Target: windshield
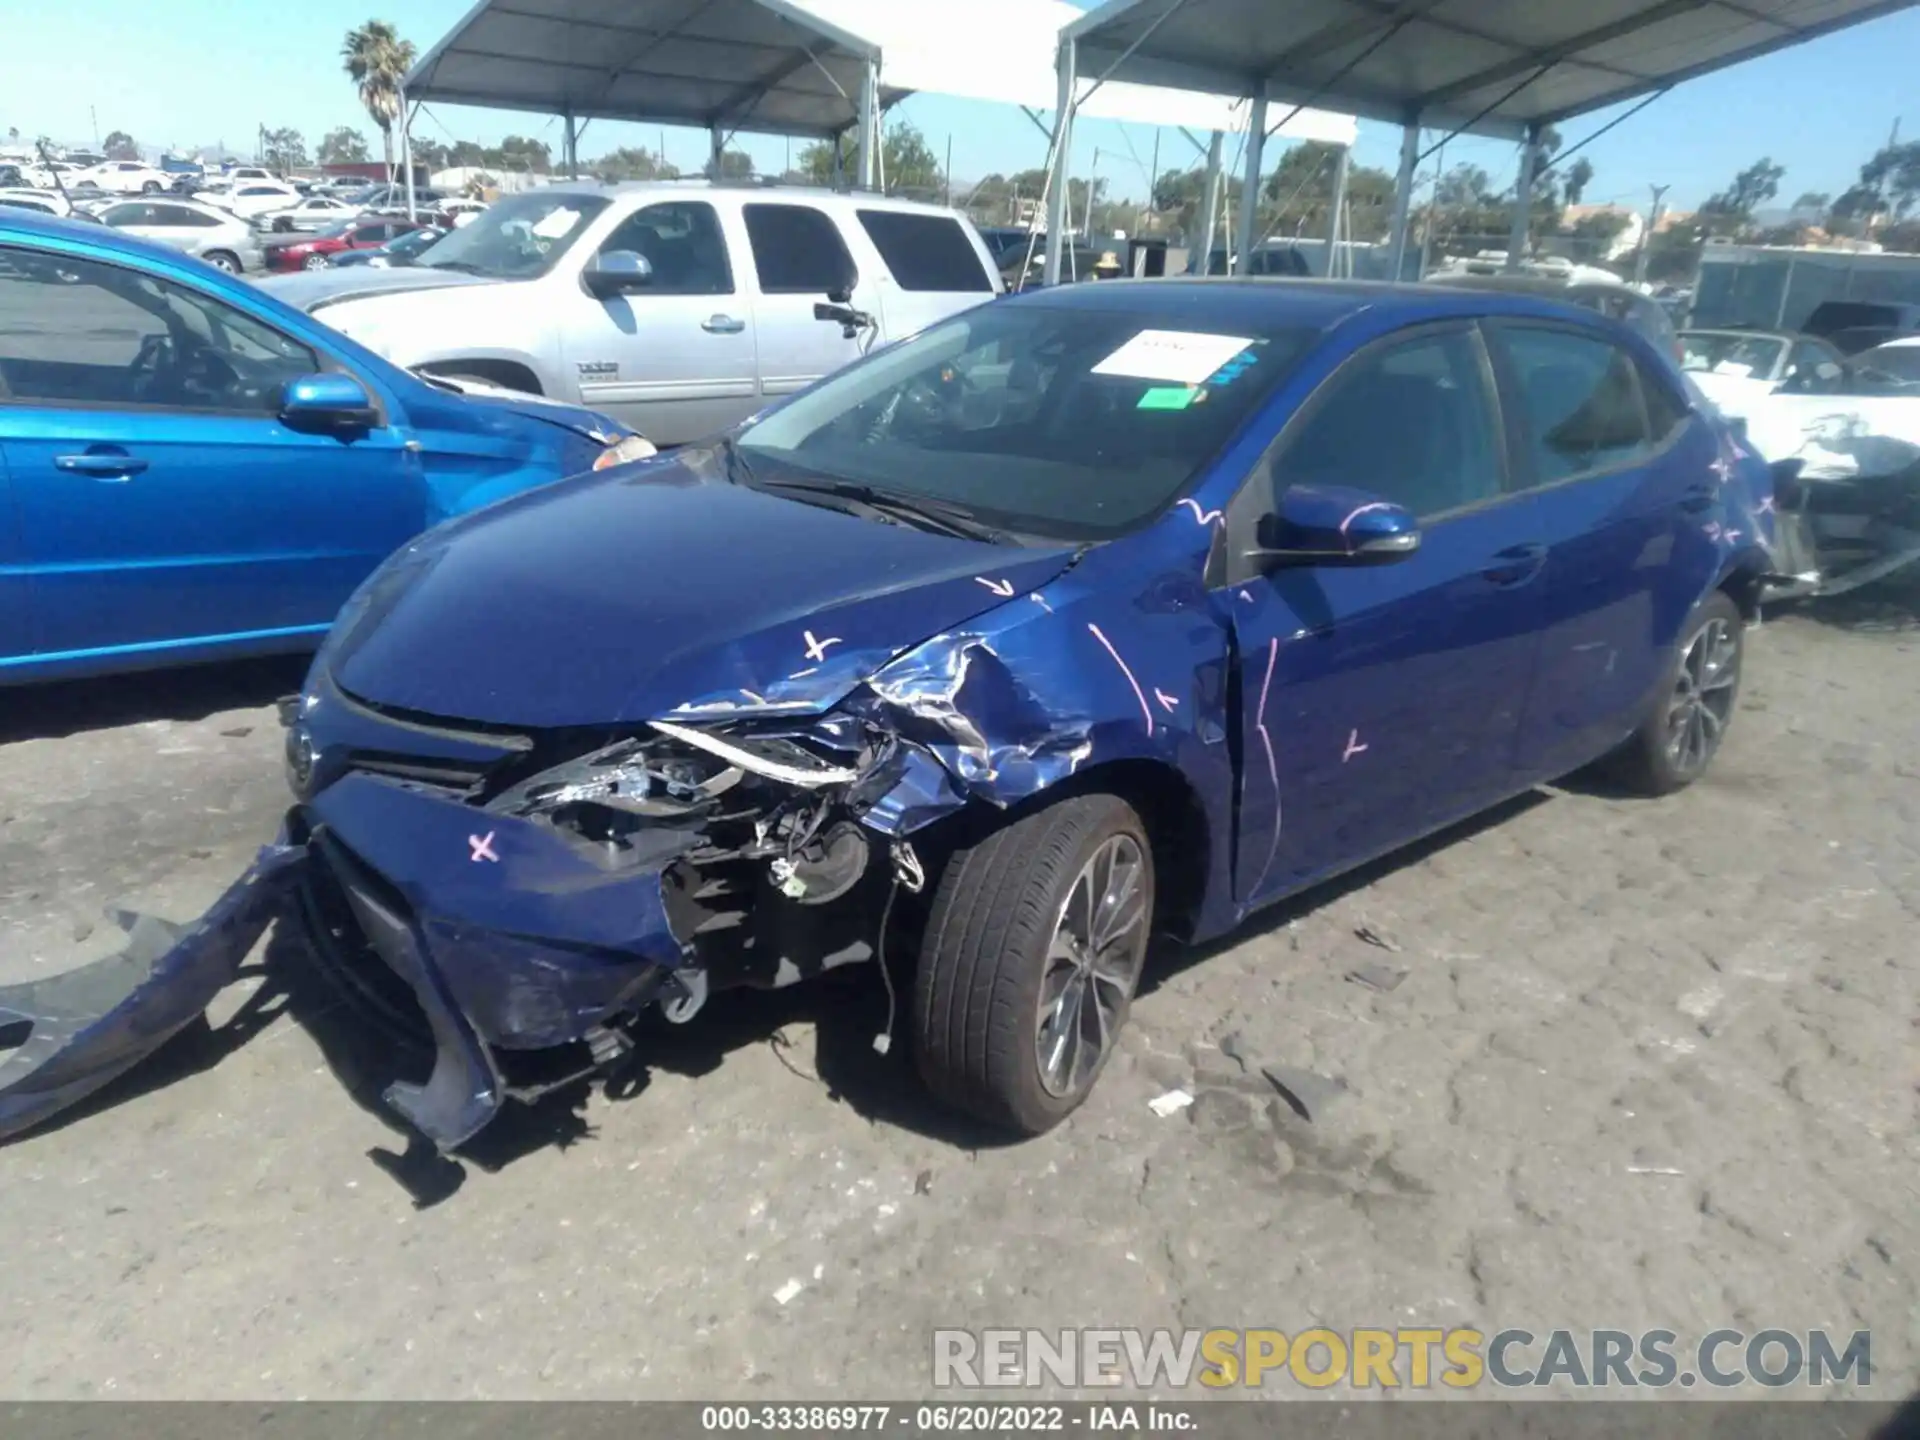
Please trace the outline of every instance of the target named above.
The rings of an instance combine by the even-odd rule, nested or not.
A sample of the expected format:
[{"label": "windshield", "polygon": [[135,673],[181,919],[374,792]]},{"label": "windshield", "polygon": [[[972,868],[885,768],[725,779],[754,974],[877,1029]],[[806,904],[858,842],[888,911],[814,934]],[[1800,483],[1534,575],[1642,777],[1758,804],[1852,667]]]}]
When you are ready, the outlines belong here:
[{"label": "windshield", "polygon": [[1786,348],[1785,340],[1777,337],[1694,331],[1682,333],[1682,369],[1691,372],[1706,372],[1743,378],[1766,379],[1774,373]]},{"label": "windshield", "polygon": [[1058,540],[1089,541],[1110,538],[1138,527],[1165,509],[1251,414],[1272,385],[1316,338],[1311,330],[1239,326],[1235,335],[1195,331],[1178,310],[1125,305],[1110,309],[989,303],[848,368],[737,436],[756,484],[814,480],[857,484],[958,508],[1001,530]]},{"label": "windshield", "polygon": [[399,257],[413,257],[425,250],[441,238],[442,232],[432,228],[422,228],[408,233],[388,243],[384,248],[389,255]]},{"label": "windshield", "polygon": [[425,267],[453,269],[500,279],[534,278],[549,272],[609,202],[603,196],[549,191],[525,193],[500,200],[466,225],[450,233],[418,262]]}]

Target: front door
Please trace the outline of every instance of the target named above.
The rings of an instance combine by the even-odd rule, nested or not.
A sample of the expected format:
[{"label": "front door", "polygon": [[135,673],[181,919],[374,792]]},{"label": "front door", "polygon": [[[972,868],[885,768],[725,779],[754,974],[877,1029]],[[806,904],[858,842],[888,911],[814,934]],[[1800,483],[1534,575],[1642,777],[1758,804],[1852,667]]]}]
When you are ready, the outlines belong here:
[{"label": "front door", "polygon": [[646,205],[619,223],[598,248],[598,253],[629,251],[645,259],[652,273],[644,288],[602,300],[584,292],[568,301],[561,351],[576,368],[581,403],[627,422],[657,446],[680,444],[718,433],[756,410],[756,339],[748,297],[714,206],[703,201],[675,201]]},{"label": "front door", "polygon": [[0,311],[11,317],[0,331],[0,443],[11,479],[23,564],[34,588],[35,650],[41,658],[238,638],[322,634],[348,594],[379,560],[422,527],[425,515],[417,462],[393,425],[349,441],[292,432],[275,415],[286,382],[324,367],[318,353],[198,289],[101,262],[42,251],[0,249]]},{"label": "front door", "polygon": [[32,590],[19,539],[4,447],[0,444],[0,668],[10,660],[24,658],[33,649]]},{"label": "front door", "polygon": [[1240,657],[1242,797],[1236,888],[1244,902],[1258,903],[1381,853],[1512,793],[1514,738],[1534,674],[1539,583],[1545,562],[1536,498],[1506,492],[1505,453],[1483,343],[1473,326],[1453,325],[1409,331],[1376,343],[1350,360],[1312,395],[1227,517],[1231,554],[1244,553],[1255,522],[1292,484],[1349,486],[1406,507],[1422,521],[1422,545],[1405,560],[1363,568],[1304,566],[1261,572],[1243,560],[1227,595]]},{"label": "front door", "polygon": [[749,203],[742,206],[742,217],[749,241],[755,278],[754,312],[758,328],[761,393],[768,399],[795,392],[860,357],[861,336],[847,337],[843,325],[814,318],[813,308],[838,289],[851,291],[853,306],[876,315],[879,311],[878,287],[873,277],[861,276],[833,218],[818,207],[801,203]]}]

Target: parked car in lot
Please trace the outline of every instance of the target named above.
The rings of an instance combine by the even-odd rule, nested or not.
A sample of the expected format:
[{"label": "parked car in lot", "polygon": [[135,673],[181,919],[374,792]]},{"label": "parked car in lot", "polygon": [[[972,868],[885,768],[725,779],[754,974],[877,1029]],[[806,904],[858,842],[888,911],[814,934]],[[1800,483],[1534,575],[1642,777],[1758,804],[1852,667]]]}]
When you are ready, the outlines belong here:
[{"label": "parked car in lot", "polygon": [[1803,327],[1808,334],[1825,338],[1845,354],[1853,354],[1903,337],[1920,334],[1920,304],[1857,300],[1831,300],[1819,303],[1810,314]]},{"label": "parked car in lot", "polygon": [[176,251],[103,228],[0,210],[0,684],[247,654],[312,648],[354,586],[391,550],[436,521],[636,449],[616,422],[576,408],[521,397],[470,399],[412,375],[244,283]]},{"label": "parked car in lot", "polygon": [[117,230],[179,249],[231,274],[250,273],[262,270],[264,262],[257,235],[245,221],[217,207],[185,199],[162,197],[120,201],[101,210],[95,218]]},{"label": "parked car in lot", "polygon": [[226,188],[204,192],[200,198],[225,208],[246,219],[285,209],[300,202],[301,196],[295,187],[278,181],[250,180],[236,183]]},{"label": "parked car in lot", "polygon": [[360,212],[359,208],[329,196],[316,194],[303,197],[287,208],[265,211],[254,217],[254,224],[275,233],[315,233],[333,228],[356,217]]},{"label": "parked car in lot", "polygon": [[68,186],[92,183],[103,190],[118,193],[157,193],[171,187],[174,177],[141,162],[108,160],[64,178]]},{"label": "parked car in lot", "polygon": [[[776,188],[652,183],[610,186],[559,184],[501,199],[405,269],[330,271],[267,281],[277,294],[401,363],[587,404],[618,416],[659,444],[676,444],[711,434],[859,356],[864,346],[901,336],[1000,293],[1000,280],[969,221],[952,211],[883,197]],[[868,331],[816,318],[813,307],[837,291],[877,324]]]},{"label": "parked car in lot", "polygon": [[1455,287],[1529,294],[1577,305],[1631,326],[1677,362],[1683,352],[1669,311],[1658,301],[1618,281],[1598,281],[1535,271],[1519,273],[1460,269],[1434,272],[1423,283]]},{"label": "parked car in lot", "polygon": [[56,191],[46,191],[28,187],[0,188],[0,206],[26,209],[63,218],[73,212],[70,202]]},{"label": "parked car in lot", "polygon": [[390,560],[350,602],[286,717],[295,810],[284,833],[114,1018],[133,1026],[144,1002],[191,1015],[254,943],[272,894],[302,887],[313,953],[434,1062],[431,1082],[387,1089],[392,1108],[441,1148],[460,1146],[497,1114],[529,1050],[584,1072],[629,1053],[641,1011],[684,1023],[727,986],[780,986],[877,953],[890,919],[919,959],[899,1020],[928,1085],[952,1104],[1019,1133],[1045,1131],[1082,1103],[1115,1045],[1153,933],[1214,938],[1254,911],[1603,756],[1644,792],[1671,792],[1706,772],[1732,719],[1762,558],[1745,494],[1724,482],[1722,436],[1691,408],[1670,361],[1630,330],[1579,309],[1506,293],[1308,282],[1184,280],[1054,287],[950,316],[706,443],[505,504],[427,535]]},{"label": "parked car in lot", "polygon": [[1739,329],[1699,329],[1680,331],[1682,371],[1727,414],[1743,415],[1756,399],[1780,391],[1807,395],[1840,393],[1846,383],[1847,360],[1835,347],[1820,339],[1795,333]]},{"label": "parked car in lot", "polygon": [[448,231],[435,226],[422,225],[373,248],[350,249],[333,252],[327,255],[328,266],[349,268],[363,266],[377,268],[411,265]]},{"label": "parked car in lot", "polygon": [[335,255],[355,250],[374,250],[419,227],[412,222],[365,215],[311,236],[263,236],[263,250],[267,270],[277,272],[324,269]]}]

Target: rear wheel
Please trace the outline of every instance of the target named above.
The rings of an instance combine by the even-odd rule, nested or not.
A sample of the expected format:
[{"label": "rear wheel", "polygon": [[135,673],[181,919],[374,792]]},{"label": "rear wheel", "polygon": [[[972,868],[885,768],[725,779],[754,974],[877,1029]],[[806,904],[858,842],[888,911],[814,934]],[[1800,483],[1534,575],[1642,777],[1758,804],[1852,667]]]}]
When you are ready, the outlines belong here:
[{"label": "rear wheel", "polygon": [[303,263],[303,268],[307,270],[316,270],[327,268],[330,262],[325,254],[313,254],[306,257]]},{"label": "rear wheel", "polygon": [[1096,794],[1070,798],[1021,818],[952,856],[943,870],[923,939],[914,996],[917,1061],[922,1078],[939,1098],[980,1118],[1025,1134],[1042,1134],[1078,1107],[1090,1092],[1124,1023],[1145,958],[1155,902],[1152,850],[1140,816],[1116,795]]},{"label": "rear wheel", "polygon": [[159,193],[164,187],[157,181],[148,180],[142,183],[142,193],[150,195]]},{"label": "rear wheel", "polygon": [[1612,767],[1622,780],[1643,793],[1660,796],[1681,789],[1704,774],[1718,750],[1735,710],[1744,655],[1744,620],[1732,598],[1717,590],[1696,608],[1683,631],[1658,702],[1637,731],[1612,758]]},{"label": "rear wheel", "polygon": [[203,256],[204,260],[213,267],[229,274],[241,274],[243,268],[238,258],[229,252],[221,251],[210,251]]}]

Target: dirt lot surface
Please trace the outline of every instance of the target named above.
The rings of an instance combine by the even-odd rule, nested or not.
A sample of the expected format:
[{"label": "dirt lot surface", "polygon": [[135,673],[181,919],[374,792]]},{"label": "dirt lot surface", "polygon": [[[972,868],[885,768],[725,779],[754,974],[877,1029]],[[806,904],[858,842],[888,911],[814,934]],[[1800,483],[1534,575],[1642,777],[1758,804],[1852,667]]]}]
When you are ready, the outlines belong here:
[{"label": "dirt lot surface", "polygon": [[[1873,1330],[1874,1394],[1911,1390],[1920,1373],[1920,1150],[1915,1076],[1920,874],[1920,631],[1795,614],[1752,636],[1743,711],[1709,780],[1668,802],[1629,801],[1581,784],[1527,800],[1158,970],[1095,1097],[1054,1135],[1004,1148],[949,1124],[869,1042],[880,1013],[872,976],[717,1002],[614,1097],[565,1093],[494,1127],[464,1165],[422,1159],[366,1101],[351,1017],[311,995],[281,947],[219,1002],[211,1032],[189,1035],[86,1114],[0,1150],[11,1297],[0,1316],[0,1395],[7,1397],[895,1397],[927,1392],[934,1326],[1477,1326]],[[295,686],[299,669],[271,665],[6,695],[0,714],[0,982],[49,973],[109,942],[101,907],[118,902],[189,919],[241,870],[284,806],[270,698]],[[1310,1122],[1282,1102],[1261,1067],[1304,1070]],[[1147,1102],[1177,1086],[1198,1098],[1164,1119]]]}]

